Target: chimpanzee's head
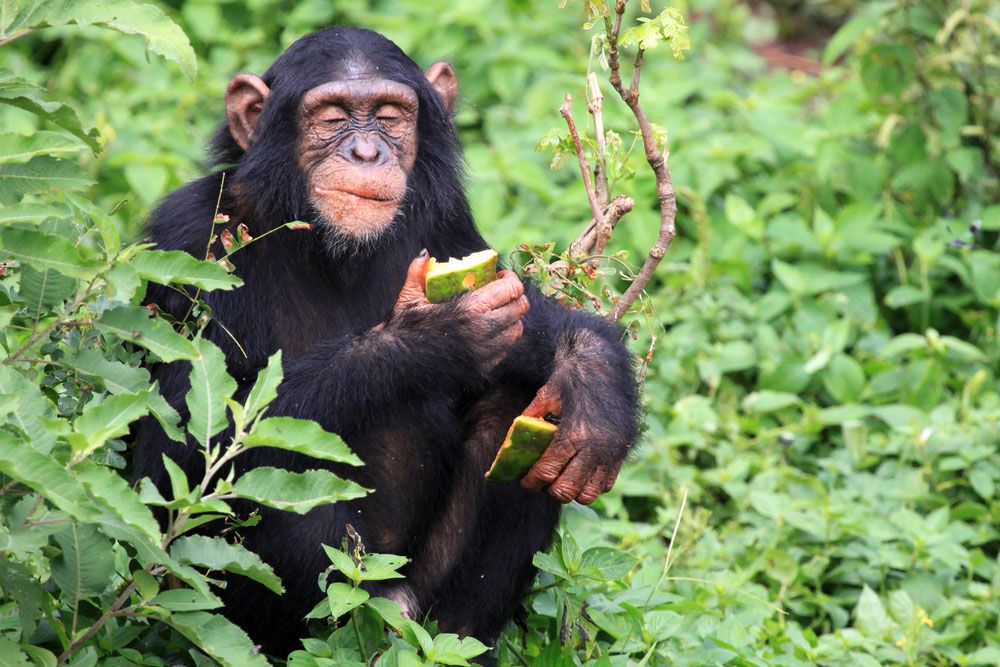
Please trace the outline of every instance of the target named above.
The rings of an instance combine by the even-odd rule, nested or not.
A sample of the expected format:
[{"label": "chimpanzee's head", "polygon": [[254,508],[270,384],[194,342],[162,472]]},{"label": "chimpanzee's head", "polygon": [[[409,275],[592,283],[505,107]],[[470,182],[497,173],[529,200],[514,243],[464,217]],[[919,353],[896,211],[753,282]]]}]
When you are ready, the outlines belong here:
[{"label": "chimpanzee's head", "polygon": [[239,196],[248,200],[270,226],[294,219],[308,219],[320,225],[339,242],[365,242],[379,237],[398,219],[420,207],[420,192],[408,198],[410,191],[427,187],[442,177],[457,181],[459,158],[451,117],[458,90],[457,78],[449,65],[440,61],[424,72],[392,42],[372,31],[349,28],[333,28],[308,35],[290,46],[262,78],[246,73],[235,76],[226,93],[226,125],[215,140],[220,159],[235,162]]}]

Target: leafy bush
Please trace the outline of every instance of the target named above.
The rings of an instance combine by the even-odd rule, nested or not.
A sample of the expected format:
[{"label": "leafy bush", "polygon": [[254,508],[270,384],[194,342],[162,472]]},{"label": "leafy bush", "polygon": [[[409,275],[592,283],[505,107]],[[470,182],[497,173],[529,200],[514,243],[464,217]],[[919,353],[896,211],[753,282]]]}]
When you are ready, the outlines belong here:
[{"label": "leafy bush", "polygon": [[[670,162],[680,201],[679,236],[646,295],[653,325],[632,328],[637,352],[657,342],[647,366],[645,447],[595,509],[569,507],[555,546],[535,559],[540,572],[520,623],[511,624],[498,645],[501,664],[989,665],[1000,662],[1000,401],[999,94],[1000,9],[985,0],[954,5],[936,0],[811,4],[850,8],[851,14],[825,46],[818,77],[771,69],[745,45],[763,20],[740,1],[697,2],[689,59],[652,58],[643,71],[643,102],[651,119],[669,130]],[[227,514],[227,499],[247,497],[296,509],[361,492],[344,482],[267,471],[227,480],[223,461],[252,446],[303,447],[321,437],[345,460],[351,456],[336,438],[307,423],[282,424],[261,414],[280,377],[276,358],[258,380],[260,390],[242,406],[223,399],[231,385],[216,349],[197,337],[200,315],[175,328],[139,306],[148,281],[206,290],[235,288],[238,282],[217,264],[148,249],[136,240],[148,206],[198,172],[199,144],[221,118],[221,90],[236,69],[262,70],[292,39],[327,22],[350,22],[382,30],[423,63],[449,56],[463,81],[459,123],[468,151],[472,203],[489,240],[528,263],[548,240],[563,248],[591,216],[578,174],[533,151],[538,138],[563,136],[557,112],[565,91],[583,95],[590,57],[578,4],[563,10],[524,2],[327,3],[316,0],[174,0],[158,5],[88,1],[19,3],[0,13],[0,250],[5,362],[0,367],[0,663],[193,664],[262,664],[243,633],[218,616],[209,576],[223,569],[278,587],[266,564],[239,546],[187,532]],[[346,577],[319,583],[330,594],[303,649],[287,658],[295,665],[364,663],[379,652],[381,664],[461,664],[483,648],[402,618],[387,600],[361,598],[360,576],[391,576],[402,563],[351,543],[329,550],[332,568]],[[184,437],[141,363],[159,359],[194,359],[192,404],[206,406],[187,427],[217,470],[201,481],[175,475],[172,499],[124,482],[129,424],[147,414]],[[654,238],[659,215],[653,181],[624,131],[618,175],[637,206],[615,233],[615,249],[638,257]],[[238,417],[234,448],[205,447],[227,408]],[[608,106],[607,127],[627,127],[626,109]],[[151,505],[169,508],[166,532],[152,519]]]}]

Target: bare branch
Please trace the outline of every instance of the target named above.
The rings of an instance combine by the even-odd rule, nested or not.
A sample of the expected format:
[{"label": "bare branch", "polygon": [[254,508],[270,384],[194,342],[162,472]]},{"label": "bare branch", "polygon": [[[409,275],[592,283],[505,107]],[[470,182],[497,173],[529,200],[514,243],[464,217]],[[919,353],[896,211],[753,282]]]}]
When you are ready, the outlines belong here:
[{"label": "bare branch", "polygon": [[[594,248],[598,233],[597,221],[593,219],[570,245],[570,252],[572,256],[596,255]],[[618,195],[607,207],[604,212],[605,224],[613,230],[621,218],[635,207],[635,200],[625,195]]]},{"label": "bare branch", "polygon": [[585,187],[595,221],[599,221],[599,225],[604,223],[603,207],[596,194],[590,173],[590,167],[585,155],[572,113],[571,108],[572,96],[567,93],[560,111],[567,123],[583,177]]},{"label": "bare branch", "polygon": [[594,129],[597,147],[598,162],[595,172],[596,188],[599,201],[606,207],[609,199],[609,189],[606,156],[606,140],[603,119],[603,96],[598,79],[595,73],[591,72],[588,75],[588,95],[589,99],[588,110],[594,119]]}]

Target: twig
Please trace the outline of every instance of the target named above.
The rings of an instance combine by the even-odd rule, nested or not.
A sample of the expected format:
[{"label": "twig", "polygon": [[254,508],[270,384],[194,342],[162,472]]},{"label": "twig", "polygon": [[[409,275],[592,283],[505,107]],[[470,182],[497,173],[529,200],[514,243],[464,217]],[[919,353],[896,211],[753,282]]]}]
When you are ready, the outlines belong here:
[{"label": "twig", "polygon": [[4,46],[33,32],[33,29],[26,29],[19,32],[15,32],[8,35],[6,37],[0,38],[0,47]]},{"label": "twig", "polygon": [[643,63],[643,53],[640,48],[635,60],[630,89],[625,89],[622,83],[617,43],[627,0],[616,0],[614,25],[609,28],[608,39],[608,60],[611,70],[610,81],[616,91],[632,112],[639,126],[647,161],[654,173],[659,201],[661,221],[658,236],[638,274],[615,305],[610,317],[617,322],[628,310],[648,284],[675,236],[676,196],[667,162],[667,156],[658,149],[650,122],[639,102],[639,86],[641,67]]},{"label": "twig", "polygon": [[572,96],[567,93],[560,111],[567,123],[577,156],[594,219],[598,221],[598,226],[603,225],[604,217],[602,204],[598,199],[590,173],[590,167],[584,152],[571,110]]},{"label": "twig", "polygon": [[603,121],[603,96],[598,79],[595,73],[591,72],[588,75],[588,95],[589,99],[588,110],[594,119],[594,128],[596,140],[598,161],[595,172],[598,199],[606,207],[609,197],[608,172],[606,158],[606,139]]},{"label": "twig", "polygon": [[112,618],[126,615],[130,612],[120,609],[138,586],[137,582],[133,580],[125,589],[108,610],[102,614],[94,624],[90,626],[86,632],[70,644],[57,659],[57,665],[61,665],[77,650],[86,643]]},{"label": "twig", "polygon": [[[595,248],[595,244],[598,234],[597,221],[593,219],[570,245],[570,252],[572,256],[589,255],[599,255]],[[635,208],[635,201],[630,197],[623,195],[618,195],[607,207],[604,212],[605,224],[613,231],[622,217]]]}]

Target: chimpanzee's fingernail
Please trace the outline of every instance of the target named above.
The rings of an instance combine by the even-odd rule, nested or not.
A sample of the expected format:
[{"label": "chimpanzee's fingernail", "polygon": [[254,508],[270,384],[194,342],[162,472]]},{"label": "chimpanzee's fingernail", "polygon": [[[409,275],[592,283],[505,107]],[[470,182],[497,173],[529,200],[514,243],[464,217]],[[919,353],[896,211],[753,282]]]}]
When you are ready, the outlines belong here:
[{"label": "chimpanzee's fingernail", "polygon": [[427,256],[428,254],[428,250],[424,247],[419,254],[419,258],[423,258]]}]

